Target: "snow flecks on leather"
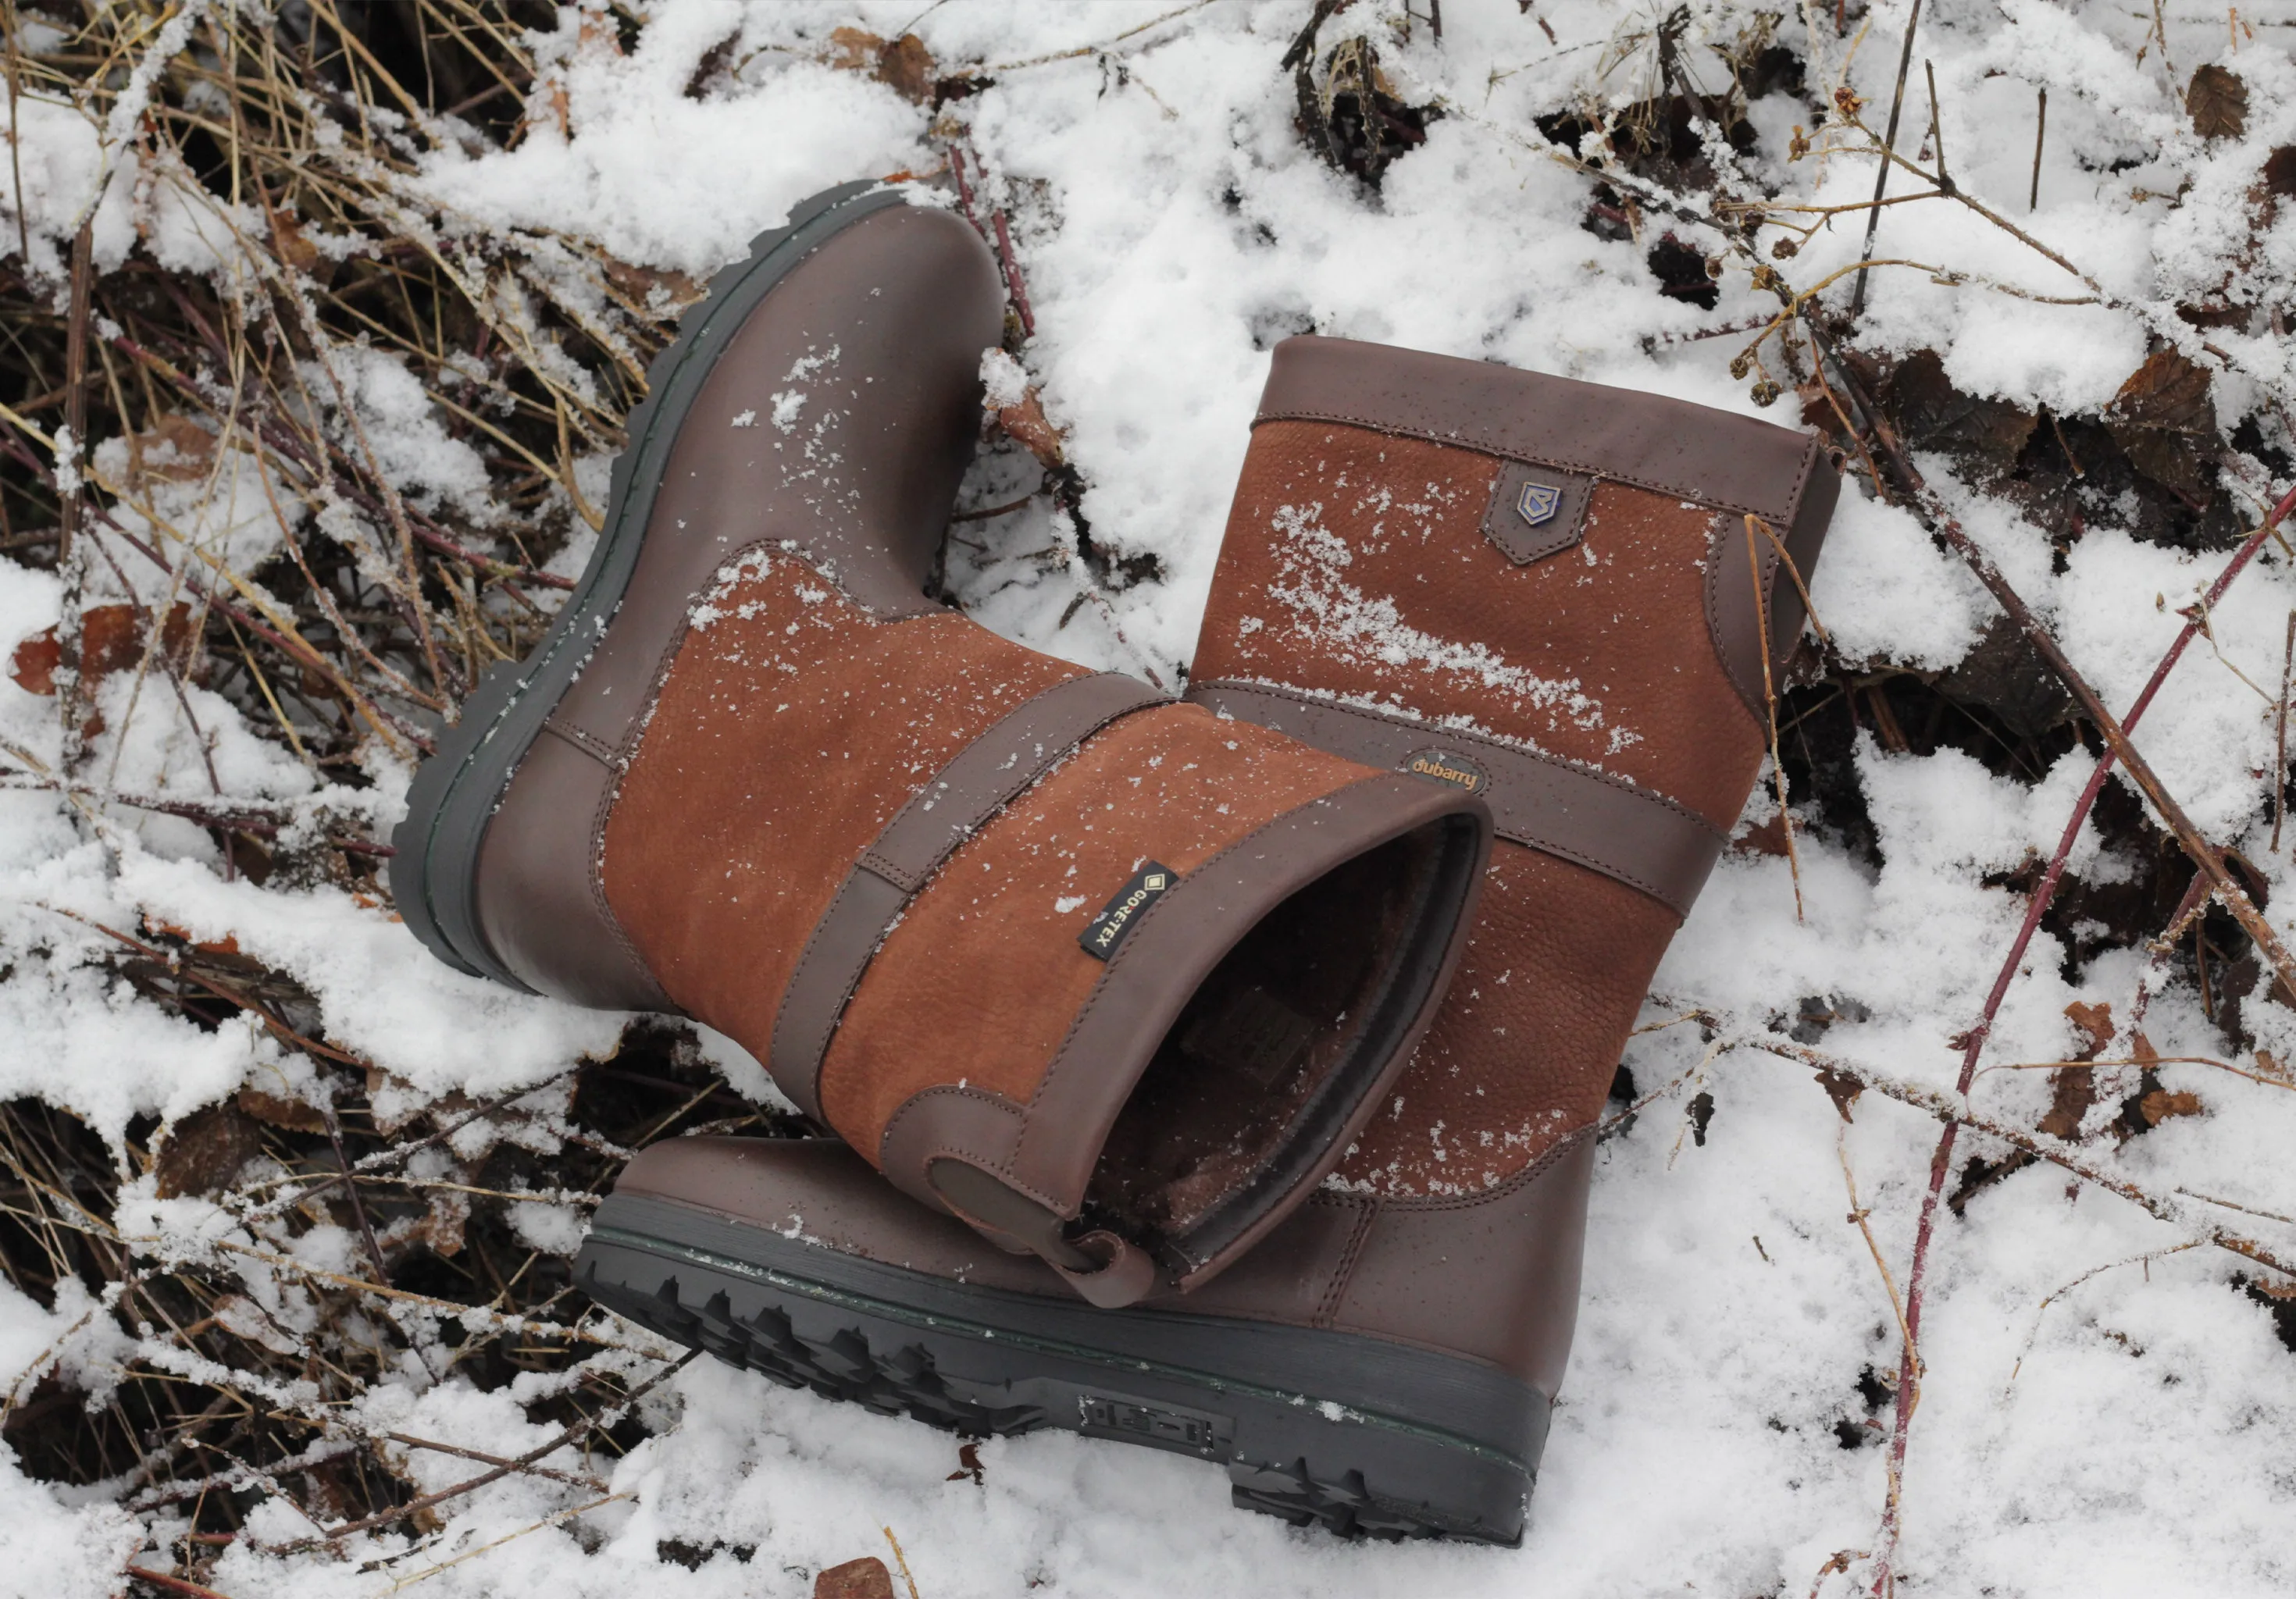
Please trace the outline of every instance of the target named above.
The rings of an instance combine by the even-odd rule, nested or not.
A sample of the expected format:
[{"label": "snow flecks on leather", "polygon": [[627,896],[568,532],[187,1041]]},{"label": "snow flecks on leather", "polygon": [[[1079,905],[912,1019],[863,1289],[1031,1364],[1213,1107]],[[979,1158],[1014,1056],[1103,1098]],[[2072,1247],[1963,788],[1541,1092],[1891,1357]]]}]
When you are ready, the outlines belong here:
[{"label": "snow flecks on leather", "polygon": [[1323,504],[1281,505],[1275,513],[1271,530],[1280,576],[1268,593],[1292,611],[1291,626],[1336,655],[1438,674],[1455,674],[1513,699],[1520,708],[1558,714],[1585,730],[1605,726],[1603,709],[1574,678],[1554,679],[1510,663],[1485,642],[1441,638],[1408,624],[1393,597],[1367,594],[1345,578],[1355,553],[1323,523]]}]

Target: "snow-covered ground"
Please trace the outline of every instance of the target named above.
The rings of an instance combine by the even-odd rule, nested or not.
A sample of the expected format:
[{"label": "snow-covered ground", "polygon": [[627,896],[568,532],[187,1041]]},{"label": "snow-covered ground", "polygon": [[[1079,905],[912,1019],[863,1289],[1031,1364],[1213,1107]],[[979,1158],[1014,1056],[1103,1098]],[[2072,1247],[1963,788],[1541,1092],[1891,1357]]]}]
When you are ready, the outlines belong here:
[{"label": "snow-covered ground", "polygon": [[[1313,329],[1758,410],[1730,357],[1776,311],[1728,257],[1714,309],[1659,293],[1650,241],[1583,227],[1594,181],[1536,120],[1643,97],[1667,8],[1618,0],[1363,0],[1325,26],[1324,43],[1367,33],[1395,94],[1440,106],[1375,194],[1309,152],[1280,61],[1307,1],[651,0],[627,53],[578,45],[574,9],[540,49],[564,90],[567,133],[544,119],[513,150],[431,152],[412,181],[444,229],[459,220],[558,232],[695,277],[739,255],[790,203],[836,181],[943,165],[954,143],[983,207],[1008,212],[1035,335],[1018,352],[1087,487],[1079,505],[1100,551],[1154,557],[1162,578],[1078,605],[1073,529],[1044,502],[973,526],[951,584],[973,615],[1013,638],[1096,665],[1172,675],[1189,655],[1273,339]],[[1224,1472],[1150,1452],[1046,1434],[980,1446],[698,1362],[645,1401],[653,1428],[626,1456],[593,1458],[604,1489],[516,1474],[445,1506],[409,1555],[405,1529],[345,1539],[339,1554],[266,1554],[311,1527],[283,1497],[203,1579],[229,1596],[807,1594],[817,1570],[898,1538],[926,1599],[1377,1594],[1746,1596],[1862,1592],[1886,1496],[1904,1286],[1938,1122],[1871,1090],[1842,1115],[1807,1066],[1750,1048],[1714,1049],[1695,1024],[1652,1027],[1626,1063],[1644,1092],[1675,1084],[1603,1146],[1580,1332],[1522,1547],[1347,1545],[1230,1509]],[[2296,1592],[2296,1357],[2248,1284],[2273,1272],[2207,1243],[2210,1225],[2296,1251],[2296,1012],[2251,996],[2240,1018],[2259,1054],[2234,1055],[2189,980],[2154,978],[2144,1024],[2160,1084],[2196,1097],[2117,1149],[2109,1137],[2082,1157],[2159,1197],[2177,1221],[2046,1164],[1943,1213],[1926,1278],[1925,1373],[1901,1491],[1907,1591],[1926,1595],[2270,1595]],[[2296,5],[2267,0],[2228,19],[2185,1],[1941,0],[1921,19],[1901,146],[1929,144],[1926,64],[1963,187],[2090,281],[1948,199],[1884,211],[1857,347],[1935,351],[1961,391],[2095,416],[2162,340],[2206,358],[2224,435],[2245,419],[2289,449],[2290,343],[2269,330],[2188,325],[2172,308],[2231,288],[2239,302],[2292,307],[2296,217],[2259,186],[2269,152],[2296,144]],[[554,1081],[622,1024],[463,979],[424,955],[383,907],[332,889],[227,882],[188,823],[0,791],[0,1099],[38,1098],[117,1140],[139,1114],[178,1117],[246,1086],[283,1093],[309,1062],[252,1024],[202,1033],[105,976],[115,947],[91,925],[168,925],[291,973],[317,1000],[325,1037],[386,1070],[404,1108],[460,1091],[474,1101]],[[2053,849],[2093,765],[2078,748],[2030,785],[1954,750],[1893,755],[1868,735],[1854,757],[1879,865],[1824,828],[1719,869],[1660,973],[1648,1020],[1709,1013],[1725,1043],[1821,1001],[1837,1014],[1816,1046],[1878,1077],[1951,1095],[1961,1050],[2025,906],[2002,877]],[[2296,939],[2296,869],[2269,849],[2275,697],[2296,588],[2272,545],[2212,611],[2136,741],[2196,824],[2276,890],[2267,914]],[[2112,706],[2125,708],[2225,554],[2193,554],[2099,519],[2058,551],[2011,500],[1925,460],[1931,480]],[[1907,511],[1848,490],[1813,588],[1837,660],[1941,670],[1979,642],[1996,611]],[[1871,159],[1792,147],[1845,81],[1885,115],[1907,11],[1896,0],[1836,31],[1831,5],[1773,18],[1805,97],[1749,107],[1759,139],[1725,186],[1814,207],[1871,195]],[[137,1552],[172,1570],[181,1508],[121,1510],[126,1487],[32,1481],[0,1450],[0,1590],[39,1596],[117,1592]],[[134,187],[132,162],[105,158],[109,131],[52,104],[20,108],[22,180],[37,263],[58,283],[69,220],[102,180],[117,191],[96,215],[100,263],[151,251],[196,270],[223,248]],[[129,1359],[218,1374],[68,1292],[52,1308],[0,1285],[0,1382],[12,1394],[53,1366],[100,1399]],[[2076,966],[2056,933],[2037,938],[2001,1009],[1987,1066],[2069,1059],[2069,1004],[2110,1005],[2124,1026],[2150,955],[2114,948]],[[521,1381],[491,1393],[408,1358],[339,1418],[501,1455],[551,1436]],[[483,520],[483,474],[438,429],[392,357],[365,357],[351,399],[408,494]],[[293,751],[195,686],[226,792],[396,820],[406,767],[373,752],[374,787],[327,793]],[[292,1329],[307,1306],[294,1262],[258,1259],[240,1219],[131,1183],[117,1222],[158,1255],[194,1256],[223,1238],[244,1293]],[[836,28],[914,30],[943,71],[979,62],[991,82],[933,112],[829,60]],[[253,466],[174,487],[182,536],[250,567],[274,546]],[[125,791],[181,783],[200,759],[157,688],[106,719],[131,730],[99,749]],[[60,758],[55,704],[0,679],[0,746],[16,772]],[[0,652],[56,622],[55,578],[0,560]],[[2193,70],[2215,61],[2248,91],[2244,132],[2203,141],[2182,97]],[[1691,6],[1678,49],[1710,89],[1725,44],[1757,22],[1738,0]],[[1996,1070],[1970,1096],[1984,1118],[2031,1128],[2051,1103],[2049,1074]],[[1864,216],[1853,212],[1775,263],[1798,290],[1857,258]],[[2222,488],[2244,530],[2288,485],[2226,467]],[[967,504],[1007,500],[1034,480],[1009,453],[985,460]],[[2133,870],[2092,828],[2070,869],[2094,883]],[[355,1264],[340,1228],[304,1235],[300,1267]],[[533,1206],[537,1245],[571,1251],[568,1212]],[[2048,91],[2038,207],[2028,210],[2036,90]],[[469,1462],[416,1454],[406,1468],[437,1488]],[[660,1557],[665,1543],[718,1551],[696,1567]],[[1998,1159],[2002,1145],[1964,1135],[1960,1150]]]}]

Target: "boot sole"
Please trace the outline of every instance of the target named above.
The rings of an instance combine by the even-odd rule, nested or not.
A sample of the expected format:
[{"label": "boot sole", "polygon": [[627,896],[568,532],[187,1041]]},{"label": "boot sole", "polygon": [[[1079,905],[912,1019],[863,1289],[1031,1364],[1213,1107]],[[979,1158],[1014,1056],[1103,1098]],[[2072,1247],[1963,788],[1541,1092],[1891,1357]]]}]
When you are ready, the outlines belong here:
[{"label": "boot sole", "polygon": [[716,360],[764,296],[830,237],[869,214],[906,202],[898,192],[863,180],[824,191],[794,205],[785,226],[755,237],[747,258],[711,278],[704,299],[682,317],[678,335],[648,370],[648,396],[628,417],[629,445],[614,463],[604,523],[595,550],[548,632],[523,662],[490,668],[465,698],[458,724],[440,734],[435,753],[419,767],[409,788],[407,816],[394,832],[390,877],[397,908],[407,927],[441,960],[464,972],[532,991],[494,956],[479,928],[474,888],[480,847],[488,821],[517,767],[605,632],[627,588],[675,437]]},{"label": "boot sole", "polygon": [[1234,1505],[1346,1536],[1439,1537],[1509,1546],[1521,1541],[1526,1503],[1548,1424],[1548,1402],[1529,1386],[1486,1364],[1354,1333],[1174,1312],[1102,1309],[959,1283],[856,1258],[784,1234],[664,1200],[619,1194],[604,1201],[575,1265],[576,1281],[597,1302],[668,1339],[793,1387],[972,1435],[1010,1435],[1052,1428],[1168,1450],[1227,1465]]}]

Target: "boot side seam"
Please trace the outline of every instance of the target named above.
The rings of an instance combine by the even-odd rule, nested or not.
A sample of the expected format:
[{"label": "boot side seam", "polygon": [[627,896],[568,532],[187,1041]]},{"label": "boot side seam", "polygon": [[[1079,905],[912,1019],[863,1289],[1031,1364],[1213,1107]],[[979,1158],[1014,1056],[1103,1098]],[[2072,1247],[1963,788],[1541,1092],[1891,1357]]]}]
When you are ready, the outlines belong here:
[{"label": "boot side seam", "polygon": [[1732,622],[1724,614],[1723,591],[1726,583],[1735,584],[1735,570],[1726,579],[1724,563],[1733,559],[1730,521],[1718,515],[1709,537],[1707,567],[1703,586],[1710,641],[1727,678],[1760,733],[1767,722],[1768,709],[1759,672],[1765,663],[1762,635],[1770,617],[1769,595],[1775,586],[1777,556],[1775,547],[1756,550],[1754,559],[1759,569],[1759,581],[1752,583],[1749,603],[1757,610],[1754,617]]},{"label": "boot side seam", "polygon": [[1374,1195],[1367,1200],[1351,1200],[1350,1206],[1356,1212],[1355,1223],[1332,1269],[1332,1275],[1311,1316],[1311,1326],[1326,1329],[1333,1324],[1349,1283],[1358,1258],[1382,1208],[1382,1201]]},{"label": "boot side seam", "polygon": [[636,972],[643,976],[646,986],[664,998],[675,1003],[639,952],[636,944],[609,901],[604,884],[605,839],[609,819],[619,798],[621,777],[627,773],[627,765],[608,759],[609,780],[603,784],[594,810],[590,832],[591,845],[584,867],[589,897],[601,920]]},{"label": "boot side seam", "polygon": [[554,714],[543,722],[541,731],[556,736],[580,752],[590,757],[611,771],[619,771],[618,755],[613,747],[586,730],[559,719]]}]

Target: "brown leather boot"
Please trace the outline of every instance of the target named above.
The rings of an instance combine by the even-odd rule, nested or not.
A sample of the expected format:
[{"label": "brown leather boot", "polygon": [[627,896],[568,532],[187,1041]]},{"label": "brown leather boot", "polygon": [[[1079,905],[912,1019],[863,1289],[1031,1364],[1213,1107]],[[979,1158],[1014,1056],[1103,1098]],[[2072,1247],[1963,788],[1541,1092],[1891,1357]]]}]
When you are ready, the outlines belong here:
[{"label": "brown leather boot", "polygon": [[1489,840],[1481,801],[1348,761],[1004,641],[923,593],[979,418],[978,362],[1001,330],[1002,291],[986,249],[964,222],[871,184],[816,201],[720,280],[653,371],[589,570],[534,655],[485,685],[415,780],[392,872],[401,913],[436,952],[465,970],[589,1005],[684,1013],[730,1035],[767,1062],[782,1089],[920,1201],[959,1214],[1004,1248],[1037,1251],[1089,1299],[1124,1304],[1165,1281],[1203,1283],[1315,1188],[1406,1062],[1456,959]]},{"label": "brown leather boot", "polygon": [[1238,1504],[1344,1530],[1515,1540],[1574,1325],[1594,1124],[1652,970],[1741,813],[1767,740],[1767,684],[1800,634],[1801,600],[1777,574],[1781,545],[1808,576],[1839,485],[1814,439],[1682,403],[1482,365],[1340,341],[1301,338],[1279,346],[1227,532],[1189,696],[1245,726],[1268,723],[1353,758],[1488,799],[1501,832],[1463,971],[1417,1058],[1324,1187],[1215,1284],[1122,1311],[1078,1311],[1038,1263],[985,1255],[964,1231],[910,1206],[833,1144],[693,1139],[642,1152],[598,1213],[577,1272],[592,1294],[627,1316],[785,1382],[981,1431],[1054,1426],[1193,1453],[1229,1465]]}]

